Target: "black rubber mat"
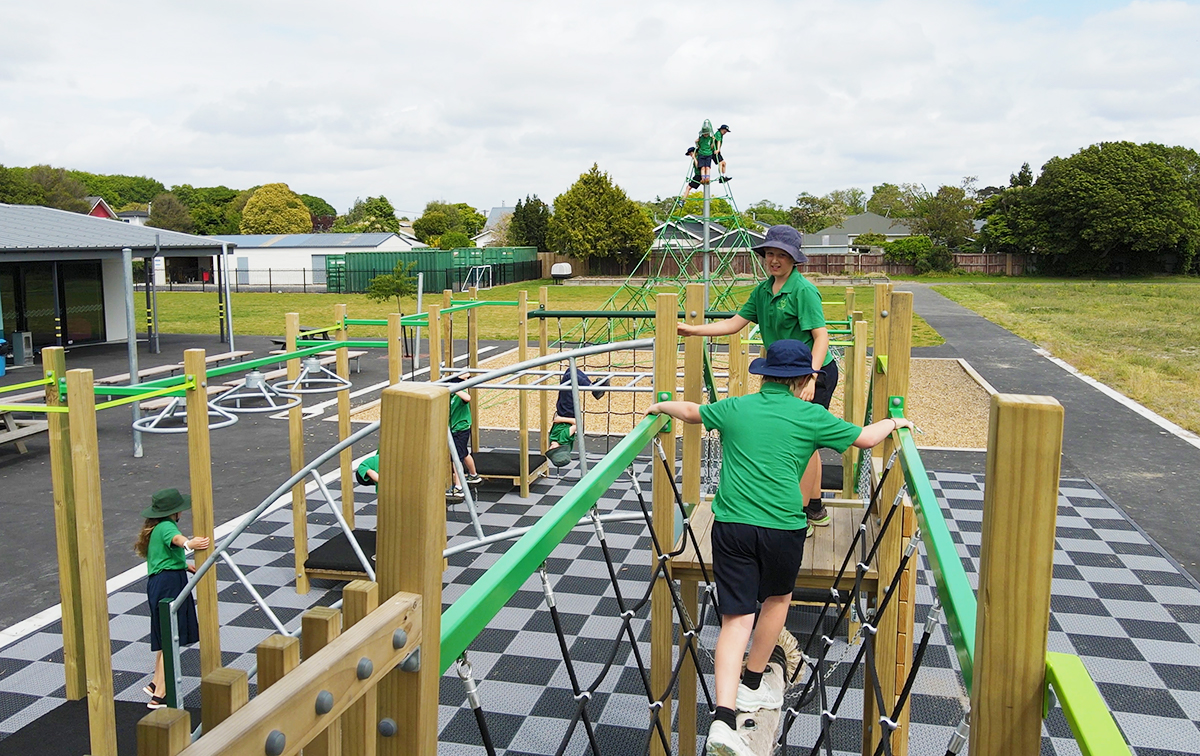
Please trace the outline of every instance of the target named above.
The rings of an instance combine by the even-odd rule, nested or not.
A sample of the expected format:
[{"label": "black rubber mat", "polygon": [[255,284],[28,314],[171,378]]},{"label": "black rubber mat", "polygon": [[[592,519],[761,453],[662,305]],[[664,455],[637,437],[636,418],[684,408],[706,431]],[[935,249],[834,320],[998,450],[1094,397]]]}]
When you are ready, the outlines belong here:
[{"label": "black rubber mat", "polygon": [[[17,732],[0,741],[0,756],[31,756],[35,754],[46,756],[82,756],[91,752],[89,734],[87,700],[69,701],[49,711]],[[144,703],[115,701],[115,712],[118,755],[123,756],[137,756],[137,751],[136,724],[149,712]],[[187,709],[192,715],[193,729],[199,725],[200,713],[198,709]]]},{"label": "black rubber mat", "polygon": [[[519,476],[520,470],[519,450],[496,449],[488,451],[482,451],[473,455],[476,467],[477,473],[484,476],[492,475],[497,476]],[[528,454],[529,470],[535,470],[546,462],[546,458],[542,454]]]},{"label": "black rubber mat", "polygon": [[[328,541],[310,552],[305,564],[307,570],[326,570],[352,572],[362,572],[362,566],[344,533],[338,533]],[[372,530],[354,529],[354,536],[369,561],[376,554],[376,532]]]}]

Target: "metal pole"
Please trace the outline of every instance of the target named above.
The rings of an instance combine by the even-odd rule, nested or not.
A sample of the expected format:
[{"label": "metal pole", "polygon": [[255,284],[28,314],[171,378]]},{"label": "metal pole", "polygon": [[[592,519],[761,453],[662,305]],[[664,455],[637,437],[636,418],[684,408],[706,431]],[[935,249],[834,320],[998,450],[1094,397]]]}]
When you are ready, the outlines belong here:
[{"label": "metal pole", "polygon": [[579,387],[577,361],[572,356],[569,361],[571,392],[574,405],[574,411],[576,422],[576,448],[579,454],[581,478],[587,475],[588,467],[586,453],[584,418]]},{"label": "metal pole", "polygon": [[160,247],[159,235],[156,233],[156,244],[155,255],[150,262],[151,264],[148,278],[151,295],[151,315],[153,331],[154,335],[153,340],[153,353],[158,354],[160,353],[159,331],[157,321],[157,285],[155,279],[157,260],[161,252]]},{"label": "metal pole", "polygon": [[[414,374],[419,366],[419,355],[421,334],[419,325],[415,327],[413,356],[412,357],[412,367]],[[423,279],[423,273],[418,271],[417,280],[416,307],[416,314],[420,315],[422,311]]]},{"label": "metal pole", "polygon": [[230,351],[235,350],[234,339],[234,332],[232,320],[232,309],[230,295],[228,256],[228,242],[222,242],[222,261],[225,297],[225,320],[228,332],[228,342]]},{"label": "metal pole", "polygon": [[703,271],[704,295],[704,309],[708,310],[709,304],[710,272],[710,211],[711,189],[709,182],[704,182],[703,187]]},{"label": "metal pole", "polygon": [[[138,373],[137,332],[134,299],[134,283],[132,269],[132,250],[126,246],[122,251],[125,291],[125,303],[127,327],[127,347],[129,371],[130,378],[129,382],[131,386],[139,383]],[[140,459],[143,455],[141,433],[135,428],[133,432],[133,456]],[[135,424],[140,418],[140,402],[131,402],[133,420]]]}]

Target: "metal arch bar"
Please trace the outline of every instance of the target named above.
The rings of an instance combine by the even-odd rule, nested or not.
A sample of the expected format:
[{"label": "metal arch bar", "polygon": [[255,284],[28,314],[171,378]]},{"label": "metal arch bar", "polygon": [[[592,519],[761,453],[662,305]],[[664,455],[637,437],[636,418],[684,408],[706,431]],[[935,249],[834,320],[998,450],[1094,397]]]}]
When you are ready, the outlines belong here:
[{"label": "metal arch bar", "polygon": [[[522,526],[450,547],[444,550],[443,556],[447,557],[499,542],[523,536],[536,526]],[[644,523],[644,517],[641,513],[628,512],[616,514],[603,515],[599,518],[605,523],[640,522]],[[582,527],[594,525],[590,516],[585,516],[578,521],[574,527]]]},{"label": "metal arch bar", "polygon": [[253,600],[266,614],[281,634],[288,634],[286,628],[275,613],[269,606],[233,559],[227,552],[222,552],[220,557],[230,569],[238,580],[249,592]]},{"label": "metal arch bar", "polygon": [[447,425],[447,438],[449,446],[450,457],[462,489],[465,502],[472,520],[473,526],[479,539],[483,539],[485,535],[479,520],[474,498],[466,481],[464,467],[453,439],[453,433]]},{"label": "metal arch bar", "polygon": [[371,581],[375,581],[375,573],[368,560],[354,536],[352,531],[339,508],[334,501],[318,470],[313,470],[312,475],[327,504],[332,511],[341,529],[346,536],[352,549]]}]

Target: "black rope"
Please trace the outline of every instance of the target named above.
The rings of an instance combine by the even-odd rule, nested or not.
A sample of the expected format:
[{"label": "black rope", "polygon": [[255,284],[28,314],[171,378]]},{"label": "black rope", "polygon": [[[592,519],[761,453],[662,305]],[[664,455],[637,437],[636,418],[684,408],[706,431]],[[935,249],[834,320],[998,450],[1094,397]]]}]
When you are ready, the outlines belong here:
[{"label": "black rope", "polygon": [[571,739],[577,722],[582,719],[593,753],[600,754],[593,725],[587,710],[587,704],[590,700],[590,695],[584,697],[571,659],[559,613],[549,581],[544,563],[539,571],[541,576],[545,598],[550,611],[552,621],[577,705],[576,715],[563,740],[558,753],[561,754]]}]

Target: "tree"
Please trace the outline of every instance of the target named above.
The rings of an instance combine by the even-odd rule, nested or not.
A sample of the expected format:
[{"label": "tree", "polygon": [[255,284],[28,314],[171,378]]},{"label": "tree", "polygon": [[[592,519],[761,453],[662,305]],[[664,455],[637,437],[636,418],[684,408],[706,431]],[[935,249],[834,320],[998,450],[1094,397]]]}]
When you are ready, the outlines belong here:
[{"label": "tree", "polygon": [[146,177],[129,176],[117,174],[112,175],[94,174],[83,171],[68,171],[68,175],[85,186],[89,194],[102,197],[113,209],[131,203],[148,203],[155,197],[166,192],[166,187],[159,181]]},{"label": "tree", "polygon": [[872,231],[857,235],[854,240],[854,245],[862,247],[881,246],[887,242],[887,238],[884,234]]},{"label": "tree", "polygon": [[884,183],[873,187],[872,195],[866,204],[866,210],[892,219],[905,219],[913,216],[913,203],[915,199],[922,191],[920,186],[915,184],[899,184]]},{"label": "tree", "polygon": [[194,222],[186,206],[173,194],[165,192],[154,197],[149,206],[150,217],[147,221],[148,226],[185,233],[191,233],[194,229]]},{"label": "tree", "polygon": [[883,244],[885,259],[891,262],[912,264],[916,273],[920,274],[936,271],[947,271],[954,268],[953,256],[946,247],[937,245],[926,235],[914,235]]},{"label": "tree", "polygon": [[240,234],[276,234],[309,233],[312,229],[311,214],[300,198],[283,183],[274,183],[261,186],[248,200],[243,211],[239,228]]},{"label": "tree", "polygon": [[1087,147],[1067,158],[1053,158],[1044,165],[1036,182],[1026,190],[1018,209],[1022,238],[1040,258],[1039,267],[1049,272],[1070,274],[1091,273],[1131,274],[1155,271],[1185,272],[1192,269],[1200,243],[1200,210],[1196,180],[1189,166],[1200,167],[1200,155],[1185,148],[1127,142],[1106,142]]},{"label": "tree", "polygon": [[458,231],[472,238],[481,231],[486,222],[486,217],[466,203],[456,203],[452,204],[439,201],[427,202],[423,215],[413,223],[414,232],[419,240],[431,245],[436,245],[440,236],[449,231]]},{"label": "tree", "polygon": [[914,233],[929,236],[936,245],[952,250],[958,249],[975,236],[974,222],[978,207],[973,195],[970,181],[965,180],[962,186],[941,186],[935,194],[924,193],[915,200],[912,210],[913,214],[910,224]]},{"label": "tree", "polygon": [[779,206],[774,203],[764,199],[749,206],[746,214],[760,225],[768,226],[777,225],[790,225],[792,217],[788,209]]},{"label": "tree", "polygon": [[417,264],[415,261],[406,263],[402,261],[396,264],[392,273],[377,275],[369,282],[366,294],[367,298],[376,301],[385,302],[393,298],[396,300],[398,312],[402,313],[401,302],[402,297],[411,296],[416,293],[416,278],[410,274],[412,270]]},{"label": "tree", "polygon": [[357,199],[346,215],[338,218],[331,230],[340,233],[378,233],[382,232],[399,233],[399,221],[396,217],[394,208],[384,195],[377,197],[369,197],[365,200]]},{"label": "tree", "polygon": [[986,221],[977,233],[975,247],[980,252],[1001,254],[1010,253],[1027,253],[1032,251],[1028,240],[1031,232],[1023,203],[1028,196],[1028,189],[1033,185],[1033,176],[1028,163],[1024,163],[1018,173],[1010,174],[1009,187],[988,187],[978,193],[980,202],[975,219]]},{"label": "tree", "polygon": [[444,250],[450,250],[458,248],[473,247],[475,246],[471,239],[463,231],[450,231],[441,235],[438,239],[438,248]]},{"label": "tree", "polygon": [[91,208],[90,203],[86,200],[87,188],[77,180],[71,177],[64,168],[54,168],[48,165],[38,165],[28,169],[27,178],[40,187],[43,197],[41,204],[50,207],[80,213],[87,213]]},{"label": "tree", "polygon": [[866,211],[866,193],[861,189],[853,187],[851,188],[831,191],[826,197],[833,202],[841,205],[845,208],[848,215],[857,215]]},{"label": "tree", "polygon": [[802,192],[797,198],[796,203],[789,211],[791,220],[789,224],[805,232],[812,233],[828,227],[840,225],[846,218],[848,214],[847,208],[829,197],[817,197],[806,192]]},{"label": "tree", "polygon": [[536,246],[539,252],[549,252],[547,236],[551,213],[548,206],[535,194],[531,196],[527,195],[524,201],[518,200],[509,222],[508,238],[513,246]]},{"label": "tree", "polygon": [[636,203],[630,200],[621,188],[613,184],[609,176],[595,164],[566,191],[554,200],[555,211],[548,225],[547,242],[550,249],[579,258],[627,256],[644,253],[653,241],[653,227]]},{"label": "tree", "polygon": [[300,194],[299,196],[312,215],[317,216],[336,216],[338,214],[335,208],[322,198],[307,194]]},{"label": "tree", "polygon": [[483,246],[490,247],[527,246],[513,242],[512,227],[513,214],[509,214],[501,217],[494,225],[491,230],[492,234],[492,238]]},{"label": "tree", "polygon": [[27,170],[23,168],[6,168],[0,164],[0,202],[10,204],[41,205],[45,203],[45,193],[42,187],[29,179]]}]

